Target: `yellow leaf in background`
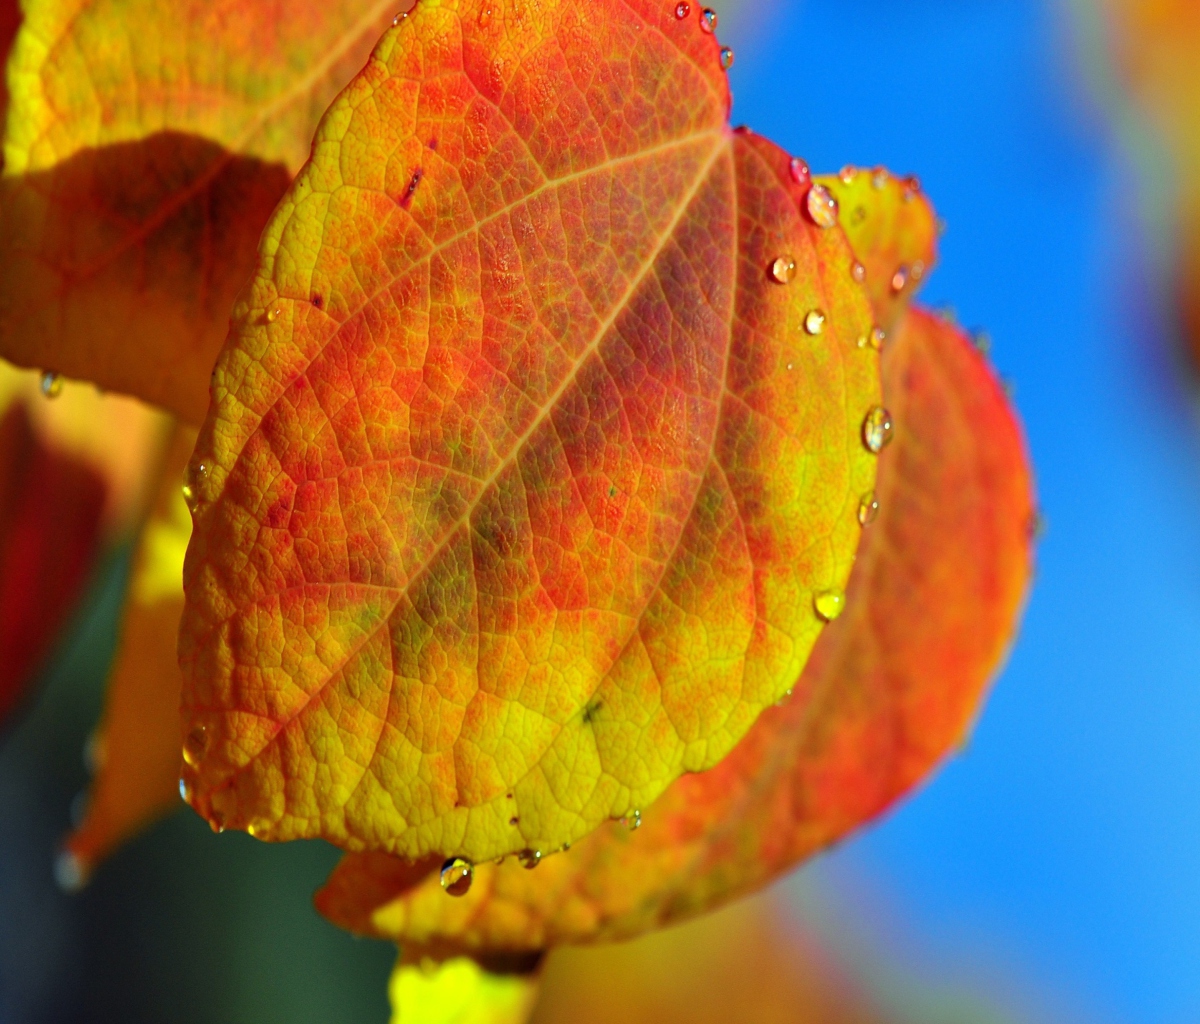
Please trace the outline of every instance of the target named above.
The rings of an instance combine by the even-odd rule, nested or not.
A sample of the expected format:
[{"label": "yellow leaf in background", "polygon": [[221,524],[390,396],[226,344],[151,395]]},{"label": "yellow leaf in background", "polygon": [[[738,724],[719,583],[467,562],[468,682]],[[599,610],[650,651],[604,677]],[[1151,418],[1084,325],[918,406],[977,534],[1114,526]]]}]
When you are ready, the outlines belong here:
[{"label": "yellow leaf in background", "polygon": [[182,563],[192,524],[180,487],[196,433],[188,428],[177,428],[160,468],[155,506],[141,533],[125,607],[117,655],[110,674],[104,716],[98,730],[99,761],[84,819],[67,841],[59,867],[59,880],[70,889],[84,882],[95,866],[123,841],[156,818],[179,805],[178,784],[180,760],[179,701],[181,678],[176,659],[176,639],[183,602]]},{"label": "yellow leaf in background", "polygon": [[389,993],[393,1009],[392,1024],[525,1024],[537,995],[537,977],[524,973],[493,973],[466,956],[439,963],[429,961],[413,964],[405,963],[401,956],[389,982]]}]

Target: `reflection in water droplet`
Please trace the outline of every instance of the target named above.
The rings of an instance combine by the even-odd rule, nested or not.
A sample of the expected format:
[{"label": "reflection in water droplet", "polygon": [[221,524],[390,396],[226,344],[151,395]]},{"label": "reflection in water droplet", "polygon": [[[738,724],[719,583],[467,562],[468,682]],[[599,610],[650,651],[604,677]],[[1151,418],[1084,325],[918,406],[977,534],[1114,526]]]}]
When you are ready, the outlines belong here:
[{"label": "reflection in water droplet", "polygon": [[192,801],[192,790],[190,785],[184,777],[180,777],[179,782],[179,794],[182,801],[190,805]]},{"label": "reflection in water droplet", "polygon": [[526,848],[518,852],[516,856],[524,868],[531,870],[537,867],[542,858],[542,854],[540,850],[535,850]]},{"label": "reflection in water droplet", "polygon": [[197,503],[195,492],[190,484],[184,483],[181,488],[182,495],[190,511],[194,511]]},{"label": "reflection in water droplet", "polygon": [[620,818],[620,823],[625,826],[631,831],[635,831],[641,827],[642,823],[642,813],[639,809],[635,809]]},{"label": "reflection in water droplet", "polygon": [[189,465],[187,473],[187,478],[181,489],[185,502],[190,510],[194,511],[202,498],[202,491],[209,474],[209,468],[207,463],[202,462]]},{"label": "reflection in water droplet", "polygon": [[842,614],[845,604],[845,595],[839,590],[830,590],[815,595],[813,605],[817,616],[826,622],[833,622]]},{"label": "reflection in water droplet", "polygon": [[718,20],[716,12],[710,8],[705,7],[701,10],[700,19],[700,26],[703,31],[707,33],[712,33],[717,29]]},{"label": "reflection in water droplet", "polygon": [[212,831],[217,834],[222,834],[225,830],[225,819],[223,813],[215,809],[210,809],[210,815],[208,819],[208,823]]},{"label": "reflection in water droplet", "polygon": [[866,276],[866,268],[862,263],[857,260],[853,262],[851,269],[851,275],[853,280],[858,283],[864,283]]},{"label": "reflection in water droplet", "polygon": [[478,19],[478,24],[482,27],[486,27],[492,19],[492,9],[490,6],[486,6],[481,9]]},{"label": "reflection in water droplet", "polygon": [[859,524],[864,527],[874,522],[878,515],[879,509],[879,503],[873,490],[864,495],[860,502],[857,514]]},{"label": "reflection in water droplet", "polygon": [[74,893],[80,891],[86,884],[89,872],[87,864],[73,852],[69,850],[62,850],[56,858],[54,866],[54,875],[56,883],[64,893]]},{"label": "reflection in water droplet", "polygon": [[461,897],[469,891],[473,878],[473,863],[459,856],[445,861],[440,871],[440,885],[449,896]]},{"label": "reflection in water droplet", "polygon": [[898,293],[904,290],[908,282],[909,272],[907,266],[901,265],[894,273],[891,280],[891,288],[894,293]]},{"label": "reflection in water droplet", "polygon": [[683,20],[689,15],[691,8],[690,4],[686,0],[682,0],[675,6],[675,17],[679,20]]},{"label": "reflection in water droplet", "polygon": [[823,228],[833,227],[838,221],[838,202],[823,185],[813,184],[809,191],[806,205],[809,214],[814,223]]},{"label": "reflection in water droplet", "polygon": [[824,330],[826,322],[826,315],[821,309],[815,309],[808,312],[805,318],[804,325],[805,330],[809,335],[820,335]]},{"label": "reflection in water droplet", "polygon": [[40,389],[43,396],[48,399],[52,399],[56,398],[61,394],[63,387],[63,379],[58,373],[51,371],[46,371],[42,373],[40,380]]},{"label": "reflection in water droplet", "polygon": [[878,454],[891,441],[893,433],[893,423],[890,415],[887,410],[880,406],[874,406],[867,414],[862,425],[862,439],[866,448],[874,454]]},{"label": "reflection in water droplet", "polygon": [[785,284],[791,281],[795,275],[796,265],[794,259],[789,255],[784,255],[776,258],[770,268],[771,279],[780,284]]},{"label": "reflection in water droplet", "polygon": [[810,184],[811,174],[808,164],[802,159],[798,157],[793,157],[790,161],[790,173],[793,180],[798,184],[806,186]]},{"label": "reflection in water droplet", "polygon": [[720,65],[724,70],[728,70],[732,65],[734,61],[734,52],[731,47],[726,46],[721,48],[719,55]]},{"label": "reflection in water droplet", "polygon": [[209,743],[209,737],[207,727],[201,724],[192,728],[187,735],[183,745],[183,759],[190,767],[196,767],[202,759],[207,751]]},{"label": "reflection in water droplet", "polygon": [[858,173],[858,169],[852,165],[845,165],[839,173],[839,177],[843,184],[848,185],[852,184]]}]

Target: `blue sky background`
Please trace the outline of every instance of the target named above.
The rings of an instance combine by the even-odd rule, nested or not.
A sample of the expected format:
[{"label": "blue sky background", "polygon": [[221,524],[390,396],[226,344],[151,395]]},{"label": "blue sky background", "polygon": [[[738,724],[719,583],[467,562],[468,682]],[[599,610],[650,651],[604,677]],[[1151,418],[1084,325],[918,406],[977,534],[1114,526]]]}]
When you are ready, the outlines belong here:
[{"label": "blue sky background", "polygon": [[[1136,165],[1081,78],[1078,44],[1066,11],[1041,0],[735,0],[719,33],[734,47],[735,116],[827,172],[851,162],[917,173],[950,227],[924,298],[991,332],[996,365],[1015,385],[1049,526],[1023,631],[967,752],[881,824],[779,889],[849,943],[873,946],[893,972],[989,992],[1023,1019],[1140,1024],[1200,1023],[1200,428],[1174,359],[1171,329],[1152,272],[1162,255],[1143,227]],[[69,899],[54,888],[50,868],[71,799],[87,780],[78,753],[97,714],[123,569],[120,559],[98,576],[93,598],[30,714],[0,748],[0,1024],[57,1021],[384,1021],[389,947],[355,941],[317,918],[306,899],[337,857],[321,843],[268,848],[240,835],[213,836],[195,816],[181,813],[119,852],[83,894]]]},{"label": "blue sky background", "polygon": [[1133,169],[1146,155],[1130,156],[1085,80],[1079,35],[1063,7],[1027,0],[771,0],[768,6],[741,5],[724,32],[736,52],[734,116],[828,172],[849,162],[917,173],[950,227],[924,301],[954,306],[963,324],[988,329],[998,370],[1013,381],[1037,471],[1040,498],[1048,523],[1024,628],[967,752],[888,820],[809,871],[835,886],[857,926],[921,946],[943,976],[982,971],[996,987],[1021,988],[1024,1007],[1054,1017],[1161,1024],[1200,1020],[1200,442],[1192,403],[1175,362],[1172,329],[1152,270],[1161,260],[1139,213],[1149,199]]}]

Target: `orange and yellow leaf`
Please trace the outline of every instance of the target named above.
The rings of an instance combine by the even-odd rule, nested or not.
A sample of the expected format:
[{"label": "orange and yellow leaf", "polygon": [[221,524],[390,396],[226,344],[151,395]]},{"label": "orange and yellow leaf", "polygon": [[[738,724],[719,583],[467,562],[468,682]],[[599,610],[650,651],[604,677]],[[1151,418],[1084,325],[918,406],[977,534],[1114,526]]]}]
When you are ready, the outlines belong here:
[{"label": "orange and yellow leaf", "polygon": [[207,407],[210,370],[225,334],[235,294],[254,268],[258,238],[268,216],[308,154],[313,128],[329,101],[360,67],[397,5],[395,0],[24,0],[25,18],[9,60],[10,105],[0,186],[0,356],[22,365],[45,368],[137,396],[199,424]]},{"label": "orange and yellow leaf", "polygon": [[259,268],[234,310],[234,329],[215,370],[212,408],[192,463],[197,501],[181,637],[188,783],[209,820],[272,840],[319,835],[347,848],[489,859],[526,848],[546,855],[653,800],[679,775],[715,765],[795,680],[823,626],[816,603],[843,591],[859,539],[858,500],[873,485],[876,457],[863,445],[864,421],[879,402],[877,353],[856,343],[873,323],[847,241],[772,143],[728,127],[729,94],[717,40],[701,26],[700,8],[666,1],[424,0],[383,41],[319,126],[312,155],[265,231]]},{"label": "orange and yellow leaf", "polygon": [[642,816],[636,832],[614,822],[530,872],[514,860],[475,866],[472,888],[458,900],[441,892],[435,864],[407,865],[382,853],[349,854],[317,897],[318,908],[333,921],[357,932],[385,937],[440,956],[628,938],[705,910],[765,883],[877,815],[921,780],[939,760],[963,741],[1013,633],[1031,572],[1032,485],[1021,432],[996,378],[962,332],[915,309],[884,354],[884,394],[896,418],[896,439],[880,460],[877,492],[864,498],[878,500],[877,518],[867,524],[844,615],[825,632],[792,694],[764,715],[729,757],[707,772],[680,777]]}]

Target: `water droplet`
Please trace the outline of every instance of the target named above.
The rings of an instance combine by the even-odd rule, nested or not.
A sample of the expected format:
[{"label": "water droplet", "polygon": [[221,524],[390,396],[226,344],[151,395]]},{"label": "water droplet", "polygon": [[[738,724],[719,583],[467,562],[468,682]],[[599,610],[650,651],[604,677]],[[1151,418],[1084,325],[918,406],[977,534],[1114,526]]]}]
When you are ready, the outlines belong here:
[{"label": "water droplet", "polygon": [[782,707],[786,705],[788,701],[792,696],[794,691],[793,688],[788,688],[784,693],[780,699],[776,701],[775,706],[778,707]]},{"label": "water droplet", "polygon": [[202,759],[207,751],[209,743],[208,731],[206,725],[200,724],[192,728],[186,736],[183,746],[183,759],[190,767],[196,767]]},{"label": "water droplet", "polygon": [[925,266],[923,261],[918,260],[912,265],[911,272],[911,279],[915,282],[920,282],[923,278],[925,271]]},{"label": "water droplet", "polygon": [[734,61],[734,52],[731,47],[726,46],[721,48],[719,55],[720,65],[722,69],[727,70],[731,67]]},{"label": "water droplet", "polygon": [[807,333],[814,336],[821,334],[824,330],[826,322],[826,315],[821,309],[815,309],[808,312],[805,318],[804,324],[804,328]]},{"label": "water droplet", "polygon": [[225,822],[224,815],[215,809],[211,809],[208,821],[211,830],[216,834],[222,834],[225,830]]},{"label": "water droplet", "polygon": [[190,465],[189,464],[186,481],[182,487],[182,493],[189,510],[194,511],[202,497],[202,488],[209,475],[209,467],[206,462]]},{"label": "water droplet", "polygon": [[878,351],[882,351],[887,336],[885,331],[881,328],[877,326],[872,329],[869,342],[872,348]]},{"label": "water droplet", "polygon": [[70,850],[62,850],[54,861],[54,874],[55,880],[61,890],[66,893],[74,893],[79,891],[86,885],[89,873],[88,866],[83,860]]},{"label": "water droplet", "polygon": [[469,891],[473,878],[473,863],[461,857],[455,857],[446,860],[443,864],[440,873],[440,885],[449,896],[461,897]]},{"label": "water droplet", "polygon": [[864,283],[866,276],[866,268],[860,261],[854,261],[851,267],[851,275],[853,280],[858,283]]},{"label": "water droplet", "polygon": [[408,12],[406,11],[397,14],[393,17],[392,24],[393,28],[398,25],[408,17]]},{"label": "water droplet", "polygon": [[681,0],[675,7],[675,16],[679,21],[687,18],[690,13],[691,7],[689,3],[685,0]]},{"label": "water droplet", "polygon": [[793,363],[789,362],[787,365],[787,370],[790,370],[789,371],[793,369]]},{"label": "water droplet", "polygon": [[972,342],[976,350],[981,354],[986,356],[990,353],[992,345],[990,334],[982,330],[975,333],[972,337]]},{"label": "water droplet", "polygon": [[279,307],[274,307],[267,312],[266,317],[268,323],[274,323],[282,314],[282,309]]},{"label": "water droplet", "polygon": [[827,623],[835,621],[843,612],[845,604],[845,595],[839,590],[830,590],[814,595],[813,607],[818,617]]},{"label": "water droplet", "polygon": [[857,513],[857,518],[860,525],[864,527],[869,525],[874,522],[878,515],[879,511],[879,502],[873,490],[864,495],[861,499]]},{"label": "water droplet", "polygon": [[867,413],[862,425],[862,439],[866,448],[874,454],[879,454],[886,445],[891,441],[893,433],[893,423],[889,412],[881,406],[875,406]]},{"label": "water droplet", "polygon": [[798,157],[793,157],[790,161],[790,173],[792,178],[796,183],[805,186],[809,186],[811,179],[811,173],[808,164],[802,159]]},{"label": "water droplet", "polygon": [[478,23],[481,27],[485,27],[490,23],[492,16],[492,8],[490,7],[484,7],[480,12],[478,19]]},{"label": "water droplet", "polygon": [[510,817],[509,822],[509,826],[517,826],[519,823],[519,817],[514,815],[514,816]]},{"label": "water droplet", "polygon": [[180,777],[179,782],[179,794],[182,801],[189,805],[192,803],[192,790],[190,785],[184,777]]},{"label": "water droplet", "polygon": [[796,263],[790,255],[784,255],[776,258],[771,265],[770,274],[773,280],[780,284],[786,284],[793,279],[796,268]]},{"label": "water droplet", "polygon": [[936,224],[936,229],[939,237],[943,236],[946,232],[948,228],[948,223],[943,217],[938,217]]},{"label": "water droplet", "polygon": [[48,399],[52,399],[56,398],[61,394],[63,387],[63,379],[58,373],[51,371],[46,371],[42,373],[40,380],[40,389],[43,396]]},{"label": "water droplet", "polygon": [[888,181],[889,175],[885,168],[876,168],[873,173],[872,180],[873,187],[878,190],[882,190],[886,185]]},{"label": "water droplet", "polygon": [[537,867],[542,858],[542,854],[540,850],[535,850],[526,848],[518,852],[516,856],[525,869],[531,870]]},{"label": "water droplet", "polygon": [[919,179],[916,175],[911,175],[904,180],[904,191],[902,197],[903,201],[908,202],[912,200],[921,190],[921,184]]},{"label": "water droplet", "polygon": [[197,504],[197,499],[194,490],[190,484],[186,483],[181,486],[181,492],[186,504],[190,511],[194,511]]},{"label": "water droplet", "polygon": [[706,7],[701,10],[700,17],[700,26],[703,31],[710,34],[716,31],[718,20],[716,12],[710,8]]},{"label": "water droplet", "polygon": [[907,285],[909,276],[909,269],[902,264],[894,273],[891,279],[891,288],[894,293],[901,293]]},{"label": "water droplet", "polygon": [[823,228],[833,227],[838,221],[838,203],[826,187],[819,184],[813,184],[809,191],[806,205],[809,214],[814,223]]},{"label": "water droplet", "polygon": [[642,823],[642,814],[640,809],[635,809],[620,818],[620,823],[625,826],[631,831],[635,831],[641,827]]},{"label": "water droplet", "polygon": [[839,177],[843,184],[848,185],[852,184],[858,173],[858,169],[852,165],[845,165],[839,173]]}]

